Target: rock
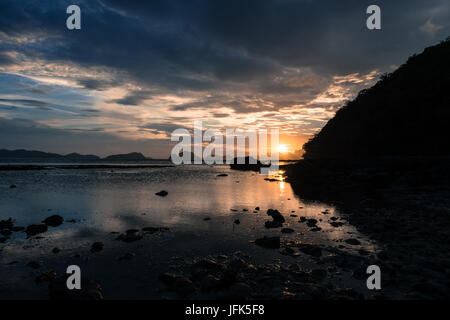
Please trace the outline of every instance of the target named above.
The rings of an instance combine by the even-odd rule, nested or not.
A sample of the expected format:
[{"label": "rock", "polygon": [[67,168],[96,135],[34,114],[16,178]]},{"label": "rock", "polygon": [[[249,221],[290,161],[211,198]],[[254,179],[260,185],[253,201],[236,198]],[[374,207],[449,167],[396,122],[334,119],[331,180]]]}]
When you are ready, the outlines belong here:
[{"label": "rock", "polygon": [[142,235],[137,232],[140,230],[133,229],[129,229],[131,230],[127,230],[125,234],[120,234],[116,239],[127,243],[137,241],[142,239]]},{"label": "rock", "polygon": [[228,175],[229,174],[221,173],[223,174],[218,174],[217,177],[227,177]]},{"label": "rock", "polygon": [[133,259],[136,255],[133,253],[126,253],[126,254],[118,258],[119,261],[125,260],[129,260]]},{"label": "rock", "polygon": [[61,251],[59,248],[55,247],[52,249],[52,253],[57,254]]},{"label": "rock", "polygon": [[291,214],[290,217],[297,217],[297,215],[295,214]]},{"label": "rock", "polygon": [[11,219],[13,218],[10,218],[6,220],[0,220],[0,229],[12,229],[13,227],[14,220]]},{"label": "rock", "polygon": [[248,209],[245,208],[244,207],[243,212],[248,212]]},{"label": "rock", "polygon": [[285,219],[278,210],[270,209],[267,210],[267,215],[271,216],[273,220],[273,221],[283,223],[285,222]]},{"label": "rock", "polygon": [[282,223],[281,222],[273,221],[266,221],[265,223],[265,227],[269,229],[270,228],[277,228],[282,227]]},{"label": "rock", "polygon": [[10,184],[10,189],[18,188],[17,187],[17,186],[13,184],[11,186]]},{"label": "rock", "polygon": [[53,215],[47,218],[43,221],[46,225],[54,227],[56,227],[62,224],[64,220],[63,217],[62,217],[58,215]]},{"label": "rock", "polygon": [[281,253],[279,254],[286,255],[292,255],[296,253],[293,249],[289,247],[284,247],[286,248],[282,248],[279,252]]},{"label": "rock", "polygon": [[94,242],[91,247],[90,251],[93,253],[95,252],[99,252],[103,250],[104,246],[105,245],[101,242]]},{"label": "rock", "polygon": [[327,276],[327,271],[322,269],[314,269],[311,274],[312,278],[318,281],[320,281],[324,280]]},{"label": "rock", "polygon": [[201,259],[193,264],[191,267],[193,274],[197,271],[202,269],[207,271],[209,273],[214,273],[222,271],[224,267],[223,265],[219,263],[212,259]]},{"label": "rock", "polygon": [[248,268],[248,264],[242,259],[238,257],[234,257],[229,263],[229,267],[234,271],[241,271]]},{"label": "rock", "polygon": [[247,284],[243,282],[240,282],[236,283],[230,287],[231,294],[231,298],[240,300],[247,299],[251,296],[252,291],[251,287]]},{"label": "rock", "polygon": [[168,273],[161,273],[158,278],[161,282],[167,286],[170,291],[174,291],[180,294],[187,294],[192,292],[196,290],[195,289],[194,285],[191,280],[185,277]]},{"label": "rock", "polygon": [[48,282],[53,280],[56,279],[57,275],[55,271],[53,269],[49,269],[51,270],[44,272],[46,271],[41,272],[35,279],[36,284],[37,283]]},{"label": "rock", "polygon": [[311,228],[310,231],[315,232],[321,231],[323,229],[320,227],[316,227],[318,226]]},{"label": "rock", "polygon": [[301,215],[299,222],[302,223],[303,223],[307,220],[306,217],[302,216]]},{"label": "rock", "polygon": [[167,227],[145,227],[141,229],[143,230],[142,231],[149,233],[164,232],[171,230]]},{"label": "rock", "polygon": [[253,210],[258,211],[260,210],[260,207],[254,207],[256,208]]},{"label": "rock", "polygon": [[4,243],[8,240],[7,239],[6,237],[0,237],[0,243]]},{"label": "rock", "polygon": [[235,219],[234,222],[236,224],[240,224],[240,220],[239,219]]},{"label": "rock", "polygon": [[205,221],[209,221],[212,219],[210,217],[206,217],[202,220]]},{"label": "rock", "polygon": [[353,238],[348,238],[350,239],[346,239],[345,241],[347,244],[354,245],[359,245],[362,243],[358,240]]},{"label": "rock", "polygon": [[36,224],[27,226],[25,231],[28,237],[29,237],[42,233],[46,232],[48,229],[47,225],[45,224]]},{"label": "rock", "polygon": [[279,249],[280,247],[280,237],[269,237],[263,236],[265,237],[261,238],[255,240],[255,244],[262,247],[272,249]]},{"label": "rock", "polygon": [[164,190],[161,191],[154,194],[162,197],[164,197],[168,195],[168,192]]},{"label": "rock", "polygon": [[361,249],[358,250],[358,253],[361,255],[366,256],[370,254],[367,250],[361,248]]},{"label": "rock", "polygon": [[31,261],[26,265],[34,269],[37,269],[41,267],[41,263],[37,261],[33,260]]},{"label": "rock", "polygon": [[101,300],[103,299],[101,286],[97,283],[93,281],[83,277],[81,279],[81,289],[79,290],[75,289],[70,291],[67,287],[67,283],[68,274],[67,276],[59,277],[51,280],[49,284],[49,299],[54,300]]},{"label": "rock", "polygon": [[333,221],[335,221],[339,219],[336,217],[333,217],[329,218]]},{"label": "rock", "polygon": [[362,280],[367,279],[368,275],[369,276],[366,272],[366,268],[365,268],[362,266],[361,266],[353,272],[353,276],[355,279]]},{"label": "rock", "polygon": [[301,243],[303,244],[298,244],[298,247],[300,251],[306,254],[316,257],[320,257],[322,254],[322,249],[319,247],[315,245],[311,244],[305,244]]},{"label": "rock", "polygon": [[3,229],[5,230],[1,230],[0,233],[2,235],[6,237],[11,235],[12,233],[12,231],[7,229]]},{"label": "rock", "polygon": [[308,227],[315,227],[318,221],[315,219],[307,219],[307,223]]},{"label": "rock", "polygon": [[295,231],[293,229],[289,228],[285,228],[281,229],[281,232],[284,233],[292,233]]},{"label": "rock", "polygon": [[210,274],[206,276],[201,280],[201,290],[207,292],[208,292],[219,289],[221,285],[221,280],[218,278]]},{"label": "rock", "polygon": [[329,224],[336,228],[339,227],[343,226],[345,224],[341,222],[337,222],[335,221],[333,222],[332,222]]}]

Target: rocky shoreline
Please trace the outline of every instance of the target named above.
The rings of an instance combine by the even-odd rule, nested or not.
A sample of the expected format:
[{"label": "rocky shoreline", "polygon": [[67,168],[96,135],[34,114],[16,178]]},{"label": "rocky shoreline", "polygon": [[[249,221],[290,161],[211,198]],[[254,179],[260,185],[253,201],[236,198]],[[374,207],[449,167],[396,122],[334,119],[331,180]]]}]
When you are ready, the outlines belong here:
[{"label": "rocky shoreline", "polygon": [[418,158],[414,159],[386,159],[367,162],[351,162],[303,160],[296,164],[283,168],[294,191],[303,199],[318,200],[335,205],[359,231],[384,245],[384,250],[377,255],[383,275],[388,274],[384,279],[384,285],[393,289],[399,293],[398,298],[413,299],[448,299],[450,295],[450,203],[450,166],[447,158]]}]

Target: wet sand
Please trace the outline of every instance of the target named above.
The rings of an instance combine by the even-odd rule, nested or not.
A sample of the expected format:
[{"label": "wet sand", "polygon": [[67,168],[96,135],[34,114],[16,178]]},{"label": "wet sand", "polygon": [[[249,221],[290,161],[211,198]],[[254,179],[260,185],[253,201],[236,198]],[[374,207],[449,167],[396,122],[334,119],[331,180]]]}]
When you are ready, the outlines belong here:
[{"label": "wet sand", "polygon": [[[0,297],[7,299],[47,299],[58,287],[68,265],[75,264],[80,266],[84,277],[98,284],[105,299],[210,299],[236,297],[255,299],[372,298],[382,294],[367,290],[365,268],[376,260],[376,253],[380,250],[377,243],[357,231],[334,206],[318,202],[305,201],[294,194],[289,183],[285,182],[282,174],[272,177],[275,181],[268,181],[258,173],[233,171],[225,166],[190,166],[171,168],[129,168],[114,170],[91,168],[83,170],[60,169],[32,171],[6,171],[1,173],[0,220],[6,221],[10,216],[14,221],[13,225],[26,227],[33,224],[42,224],[43,219],[56,214],[64,218],[64,222],[58,226],[48,226],[47,231],[27,238],[23,231],[12,231],[0,245],[0,263],[4,271],[0,276]],[[267,214],[269,209],[277,209],[285,219],[280,227],[266,228],[267,223],[274,219]],[[279,245],[265,242],[264,237],[279,238]],[[169,195],[162,197],[154,194],[166,189]],[[98,297],[93,288],[87,298]],[[93,251],[93,244],[99,242],[103,244]]]}]

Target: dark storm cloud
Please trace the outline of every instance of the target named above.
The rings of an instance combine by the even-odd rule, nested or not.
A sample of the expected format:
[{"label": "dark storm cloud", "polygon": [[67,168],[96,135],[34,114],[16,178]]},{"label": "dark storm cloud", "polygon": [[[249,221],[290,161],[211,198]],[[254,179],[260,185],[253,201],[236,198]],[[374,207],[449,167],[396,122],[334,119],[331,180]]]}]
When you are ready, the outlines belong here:
[{"label": "dark storm cloud", "polygon": [[[421,32],[419,28],[432,18],[433,23],[444,26],[434,36],[444,36],[449,30],[449,8],[446,0],[419,1],[377,1],[382,9],[382,31],[368,31],[365,26],[365,10],[370,3],[366,1],[293,1],[289,0],[207,1],[166,1],[28,1],[2,1],[0,8],[1,15],[0,30],[11,35],[32,33],[39,30],[48,36],[41,44],[25,45],[20,48],[27,55],[52,60],[69,61],[89,66],[107,66],[127,71],[133,78],[145,83],[173,89],[207,90],[228,85],[228,82],[243,82],[271,77],[283,67],[308,67],[325,74],[360,72],[401,62],[409,55],[437,40],[425,32]],[[65,8],[71,3],[78,3],[82,9],[82,30],[74,32],[65,28]],[[86,82],[86,87],[99,88],[98,83]]]}]

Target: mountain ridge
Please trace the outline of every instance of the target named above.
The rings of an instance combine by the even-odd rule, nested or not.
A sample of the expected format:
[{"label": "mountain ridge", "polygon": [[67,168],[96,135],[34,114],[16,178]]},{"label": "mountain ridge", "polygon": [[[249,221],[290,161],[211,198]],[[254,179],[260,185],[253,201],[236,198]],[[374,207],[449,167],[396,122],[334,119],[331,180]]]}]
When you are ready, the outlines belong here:
[{"label": "mountain ridge", "polygon": [[53,153],[34,150],[17,149],[17,150],[0,149],[0,159],[9,160],[17,160],[21,159],[28,160],[48,160],[71,161],[137,161],[154,160],[150,157],[146,157],[141,153],[135,152],[123,154],[116,154],[107,156],[103,158],[95,155],[85,155],[77,153],[71,153],[64,155]]},{"label": "mountain ridge", "polygon": [[335,116],[312,138],[303,146],[305,159],[350,158],[359,158],[391,156],[433,156],[450,155],[450,146],[446,129],[450,115],[450,37],[436,45],[426,48],[422,53],[413,55],[402,65],[392,73],[383,75],[379,81],[371,88],[360,91],[356,98],[337,111]]}]

